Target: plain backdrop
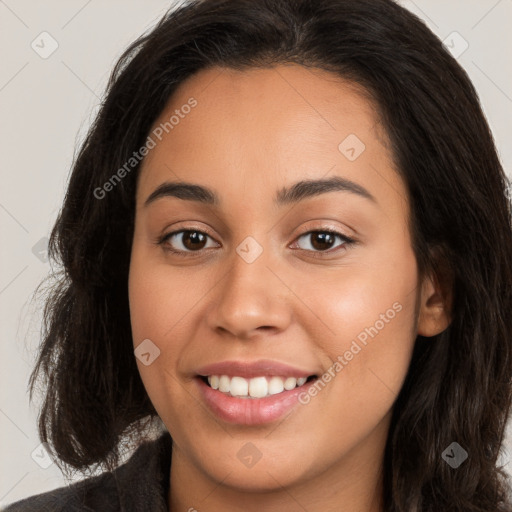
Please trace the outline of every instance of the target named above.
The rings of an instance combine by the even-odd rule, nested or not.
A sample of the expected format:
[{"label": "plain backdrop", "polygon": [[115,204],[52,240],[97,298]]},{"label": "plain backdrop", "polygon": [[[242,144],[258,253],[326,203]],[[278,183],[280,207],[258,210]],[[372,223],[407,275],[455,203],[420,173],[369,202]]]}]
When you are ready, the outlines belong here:
[{"label": "plain backdrop", "polygon": [[[29,302],[31,294],[50,269],[45,257],[46,241],[62,202],[73,154],[97,110],[109,74],[115,62],[127,45],[154,24],[173,3],[160,0],[60,0],[0,0],[0,101],[1,181],[0,198],[1,254],[0,277],[1,350],[0,445],[0,505],[63,485],[64,481],[58,469],[44,456],[36,430],[37,404],[28,404],[27,381],[34,359],[34,349],[39,342],[40,314],[36,306]],[[512,111],[512,33],[512,0],[403,0],[402,4],[420,17],[452,50],[475,84],[494,135],[499,152],[507,173],[511,176],[512,148],[510,137],[510,122]],[[503,454],[504,462],[508,462],[508,450]],[[52,55],[44,55],[57,45]],[[510,436],[504,447],[510,446]]]}]

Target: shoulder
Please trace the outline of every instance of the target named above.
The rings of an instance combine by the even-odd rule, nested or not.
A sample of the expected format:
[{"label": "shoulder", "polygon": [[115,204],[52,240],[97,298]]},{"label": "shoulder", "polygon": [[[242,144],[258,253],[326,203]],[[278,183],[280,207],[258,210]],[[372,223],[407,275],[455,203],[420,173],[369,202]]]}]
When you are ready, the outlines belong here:
[{"label": "shoulder", "polygon": [[64,512],[92,512],[100,510],[104,512],[121,512],[127,510],[145,510],[144,506],[151,505],[150,510],[167,510],[166,502],[168,487],[172,445],[172,441],[169,434],[165,433],[157,440],[143,443],[127,461],[112,472],[108,472],[47,492],[24,499],[8,506],[3,511],[8,512],[29,512],[33,511]]},{"label": "shoulder", "polygon": [[65,512],[105,510],[105,512],[111,512],[120,510],[117,489],[112,473],[105,473],[95,477],[88,478],[79,482],[21,500],[3,509],[7,512],[22,512],[40,511]]}]

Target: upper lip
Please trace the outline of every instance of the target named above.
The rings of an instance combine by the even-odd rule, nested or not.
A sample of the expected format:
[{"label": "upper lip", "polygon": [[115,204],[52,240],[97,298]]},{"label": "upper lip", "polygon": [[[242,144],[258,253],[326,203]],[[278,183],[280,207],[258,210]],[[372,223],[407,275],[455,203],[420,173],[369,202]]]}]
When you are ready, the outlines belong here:
[{"label": "upper lip", "polygon": [[264,376],[303,377],[308,377],[315,374],[315,372],[300,369],[284,363],[270,360],[258,360],[256,361],[226,361],[209,364],[202,367],[197,370],[197,374],[204,377],[214,375],[241,376],[239,377],[250,378]]}]

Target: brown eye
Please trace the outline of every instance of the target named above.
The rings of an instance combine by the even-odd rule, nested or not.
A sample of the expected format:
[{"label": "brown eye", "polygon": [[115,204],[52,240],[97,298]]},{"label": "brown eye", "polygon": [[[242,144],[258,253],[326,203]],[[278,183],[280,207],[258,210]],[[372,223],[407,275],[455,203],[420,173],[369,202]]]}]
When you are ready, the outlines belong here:
[{"label": "brown eye", "polygon": [[[211,237],[205,233],[197,230],[181,230],[168,234],[163,238],[161,243],[165,245],[170,252],[182,253],[193,252],[197,252],[207,247],[208,241]],[[215,244],[208,246],[210,247],[215,246]]]},{"label": "brown eye", "polygon": [[331,248],[335,240],[335,236],[330,233],[315,232],[310,235],[311,237],[311,243],[312,247],[318,250],[326,250]]},{"label": "brown eye", "polygon": [[[354,241],[340,233],[329,231],[311,231],[302,235],[298,238],[296,243],[300,249],[316,252],[325,252],[331,249],[347,245],[348,245]],[[305,240],[307,243],[299,244],[299,240]],[[336,244],[338,239],[341,243]]]},{"label": "brown eye", "polygon": [[181,241],[184,246],[189,250],[193,250],[202,249],[206,245],[207,237],[206,235],[200,232],[196,231],[184,231],[181,236]]}]

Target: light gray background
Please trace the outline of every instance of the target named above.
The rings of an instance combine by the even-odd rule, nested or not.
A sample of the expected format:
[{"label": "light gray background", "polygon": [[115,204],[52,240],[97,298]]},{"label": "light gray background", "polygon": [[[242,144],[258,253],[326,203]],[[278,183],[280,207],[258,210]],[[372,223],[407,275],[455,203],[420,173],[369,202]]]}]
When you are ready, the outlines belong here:
[{"label": "light gray background", "polygon": [[[46,0],[0,0],[0,36],[1,60],[0,75],[1,163],[0,224],[2,234],[0,276],[1,351],[0,444],[0,506],[29,495],[63,485],[64,481],[54,463],[44,470],[39,464],[50,462],[38,448],[39,442],[36,430],[36,407],[29,405],[26,389],[28,376],[34,360],[34,347],[39,343],[40,311],[29,300],[34,289],[49,271],[49,264],[42,261],[44,254],[33,254],[33,247],[47,237],[63,200],[68,173],[77,142],[81,140],[97,109],[110,70],[127,45],[156,22],[173,2],[158,0],[135,1],[119,0]],[[421,17],[434,32],[458,51],[462,50],[466,40],[469,46],[457,59],[469,74],[479,93],[507,173],[511,175],[512,153],[509,129],[512,110],[512,34],[512,0],[403,0],[402,4]],[[58,42],[58,49],[46,59],[41,58],[30,46],[44,30]],[[456,30],[462,37],[450,35]],[[505,446],[512,446],[510,436]],[[503,461],[509,460],[506,452]]]}]

